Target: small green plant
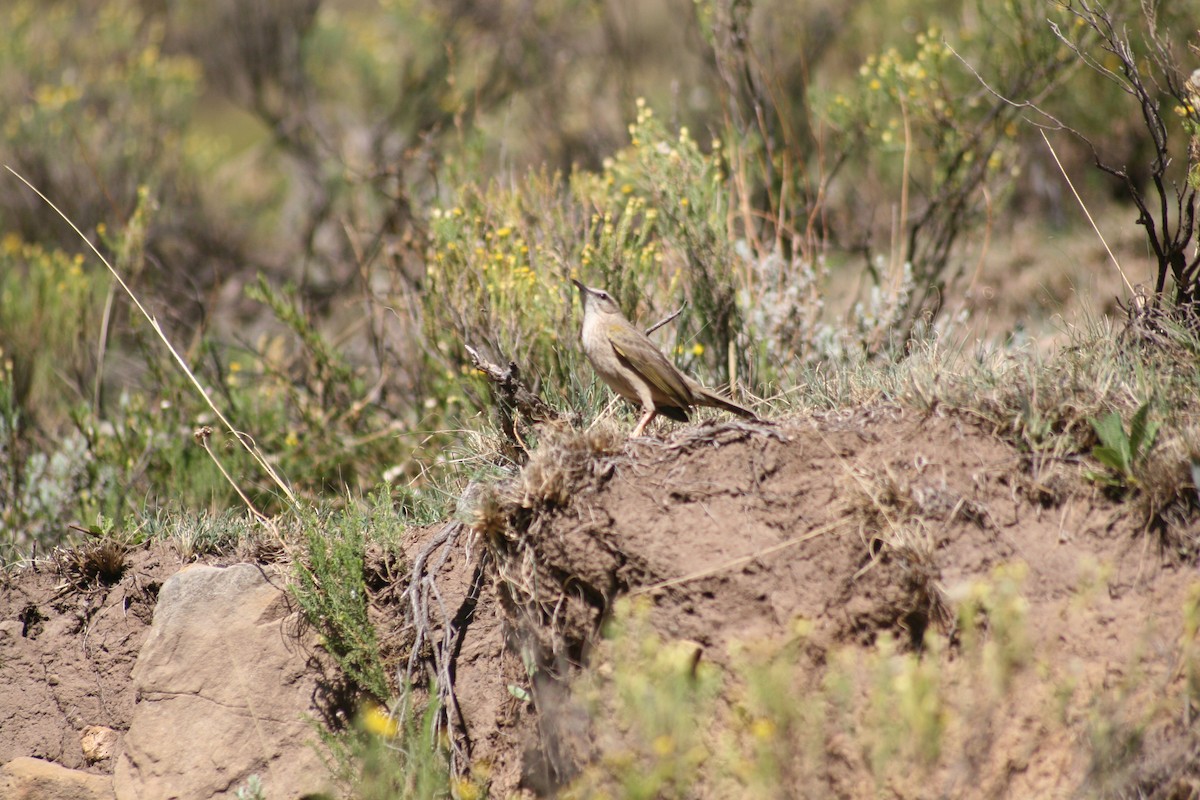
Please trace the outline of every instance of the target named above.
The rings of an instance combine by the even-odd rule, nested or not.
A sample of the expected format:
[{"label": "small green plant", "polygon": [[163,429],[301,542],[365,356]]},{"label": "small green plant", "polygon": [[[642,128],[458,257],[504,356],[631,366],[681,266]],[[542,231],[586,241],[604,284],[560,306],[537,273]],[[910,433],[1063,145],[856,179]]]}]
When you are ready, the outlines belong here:
[{"label": "small green plant", "polygon": [[322,634],[324,646],[357,689],[381,702],[391,696],[387,671],[382,659],[376,630],[368,615],[370,597],[365,572],[368,535],[384,537],[389,529],[399,525],[386,492],[378,492],[367,510],[352,506],[340,512],[311,512],[302,519],[304,553],[294,567],[295,580],[291,590],[307,620]]},{"label": "small green plant", "polygon": [[266,795],[259,775],[253,774],[247,778],[244,785],[237,788],[235,795],[236,800],[266,800]]},{"label": "small green plant", "polygon": [[1012,686],[1017,673],[1032,661],[1033,651],[1026,625],[1029,604],[1022,591],[1029,568],[1021,562],[996,566],[988,580],[979,580],[970,585],[958,609],[958,630],[963,650],[975,660],[981,675],[989,679],[991,691],[998,697],[1004,697]]},{"label": "small green plant", "polygon": [[866,663],[869,690],[862,733],[869,769],[881,786],[896,769],[910,770],[915,766],[927,771],[938,761],[944,746],[944,735],[948,719],[947,699],[939,661],[940,648],[936,634],[926,636],[926,654],[897,652],[895,640],[886,633],[878,639],[876,651],[868,656]]},{"label": "small green plant", "polygon": [[215,351],[210,360],[221,374],[222,387],[232,415],[256,433],[259,446],[275,454],[281,471],[299,492],[316,497],[346,490],[370,492],[389,474],[406,472],[396,465],[397,443],[395,435],[416,419],[402,420],[380,401],[386,370],[380,359],[370,367],[354,363],[321,327],[294,284],[276,288],[261,275],[246,288],[246,296],[266,307],[274,321],[286,328],[286,334],[263,337],[250,352]]},{"label": "small green plant", "polygon": [[1092,449],[1092,456],[1107,468],[1106,472],[1089,471],[1086,475],[1089,479],[1122,492],[1136,488],[1138,484],[1138,470],[1144,463],[1156,441],[1160,423],[1150,419],[1151,402],[1147,401],[1134,413],[1127,431],[1119,413],[1114,411],[1100,419],[1092,419],[1091,424],[1101,443]]},{"label": "small green plant", "polygon": [[420,713],[409,712],[403,722],[396,709],[409,707],[408,702],[393,701],[390,709],[373,702],[367,702],[359,710],[351,726],[341,733],[319,732],[329,754],[327,765],[346,796],[359,800],[439,800],[452,797],[456,800],[482,800],[486,799],[488,777],[485,770],[457,778],[451,777],[448,759],[437,735],[437,724],[440,708],[435,700],[430,700]]},{"label": "small green plant", "polygon": [[575,800],[616,796],[636,800],[691,797],[712,754],[709,733],[715,722],[714,701],[722,679],[718,669],[702,661],[696,643],[664,641],[649,625],[649,606],[621,600],[597,659],[606,666],[591,672],[580,691],[592,719],[600,755],[561,796]]},{"label": "small green plant", "polygon": [[[730,734],[720,739],[721,751],[717,757],[730,760],[725,767],[741,789],[739,796],[760,797],[778,797],[782,786],[803,787],[807,776],[819,774],[829,742],[828,695],[818,686],[805,686],[808,677],[801,655],[814,628],[812,621],[798,617],[792,624],[790,634],[781,642],[739,643],[732,648]],[[795,797],[819,797],[823,794],[815,785],[796,792]]]}]

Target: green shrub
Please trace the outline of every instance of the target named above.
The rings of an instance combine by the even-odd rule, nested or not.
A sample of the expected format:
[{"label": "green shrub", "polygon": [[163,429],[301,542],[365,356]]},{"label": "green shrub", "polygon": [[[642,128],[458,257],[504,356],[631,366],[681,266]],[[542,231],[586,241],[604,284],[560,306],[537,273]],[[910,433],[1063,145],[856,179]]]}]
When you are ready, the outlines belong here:
[{"label": "green shrub", "polygon": [[406,719],[374,702],[364,703],[356,715],[352,726],[339,733],[320,732],[329,753],[327,764],[345,795],[360,800],[436,800],[453,797],[457,800],[483,800],[486,796],[486,776],[451,777],[446,754],[438,741],[436,723],[440,710],[436,702],[430,700],[420,715],[410,711]]},{"label": "green shrub", "polygon": [[387,537],[399,524],[388,496],[380,492],[368,508],[350,508],[341,512],[309,512],[301,520],[304,549],[295,563],[292,593],[305,617],[322,635],[324,648],[330,653],[356,689],[382,703],[392,696],[387,670],[382,660],[376,631],[368,613],[370,597],[366,579],[366,550],[368,541],[384,541],[389,548],[396,544]]}]

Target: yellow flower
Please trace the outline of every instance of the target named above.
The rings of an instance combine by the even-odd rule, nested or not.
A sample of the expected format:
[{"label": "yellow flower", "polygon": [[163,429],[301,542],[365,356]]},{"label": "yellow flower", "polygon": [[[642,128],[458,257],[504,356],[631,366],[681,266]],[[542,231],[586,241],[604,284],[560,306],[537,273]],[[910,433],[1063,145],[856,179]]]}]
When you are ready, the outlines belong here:
[{"label": "yellow flower", "polygon": [[499,238],[505,238],[511,235],[512,231],[510,227],[506,226],[501,228],[496,231],[496,236]]},{"label": "yellow flower", "polygon": [[691,349],[692,355],[697,357],[702,356],[705,350],[704,345],[696,342]]},{"label": "yellow flower", "polygon": [[760,718],[754,721],[751,727],[752,736],[760,741],[767,741],[774,737],[776,727],[770,719]]},{"label": "yellow flower", "polygon": [[368,731],[383,738],[393,738],[397,735],[399,728],[395,719],[384,709],[378,705],[372,704],[363,715],[363,724]]},{"label": "yellow flower", "polygon": [[631,194],[634,190],[633,184],[628,183],[624,183],[620,188],[621,193],[626,195]]},{"label": "yellow flower", "polygon": [[461,800],[478,800],[483,796],[481,788],[472,780],[468,778],[457,778],[454,782],[454,789],[453,796]]}]

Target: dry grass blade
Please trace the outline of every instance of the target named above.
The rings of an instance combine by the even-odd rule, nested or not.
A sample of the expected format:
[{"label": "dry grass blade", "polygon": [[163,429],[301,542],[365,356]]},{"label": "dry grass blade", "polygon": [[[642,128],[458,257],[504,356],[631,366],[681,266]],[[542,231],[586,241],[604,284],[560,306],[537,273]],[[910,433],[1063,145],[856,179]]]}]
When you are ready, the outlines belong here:
[{"label": "dry grass blade", "polygon": [[[173,359],[201,397],[225,427],[260,466],[278,487],[293,507],[297,507],[297,500],[291,489],[268,461],[265,456],[238,431],[214,402],[212,397],[166,335],[157,319],[143,304],[111,263],[64,212],[35,186],[6,164],[6,169],[34,192],[63,219],[106,267],[169,351]],[[259,519],[265,520],[262,514],[251,506],[252,510]],[[239,489],[238,494],[249,503]]]},{"label": "dry grass blade", "polygon": [[1076,190],[1074,185],[1044,131],[1040,131],[1045,143],[1073,194],[1087,218],[1089,223],[1095,231],[1131,295],[1136,292],[1124,272],[1118,260],[1112,251],[1086,205]]}]

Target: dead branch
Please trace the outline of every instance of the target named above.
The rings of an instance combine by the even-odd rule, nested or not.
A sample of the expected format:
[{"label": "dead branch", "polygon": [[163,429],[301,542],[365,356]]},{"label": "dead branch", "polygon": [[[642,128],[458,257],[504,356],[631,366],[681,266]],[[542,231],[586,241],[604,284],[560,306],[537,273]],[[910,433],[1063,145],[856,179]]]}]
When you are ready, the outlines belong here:
[{"label": "dead branch", "polygon": [[560,420],[562,415],[550,406],[524,383],[518,363],[510,360],[506,368],[502,368],[484,358],[476,348],[470,345],[465,345],[474,367],[487,377],[493,389],[499,428],[503,433],[509,446],[507,454],[516,463],[521,464],[528,460],[529,450],[519,431],[519,423],[530,425]]}]

